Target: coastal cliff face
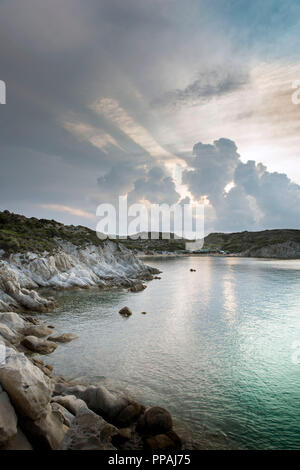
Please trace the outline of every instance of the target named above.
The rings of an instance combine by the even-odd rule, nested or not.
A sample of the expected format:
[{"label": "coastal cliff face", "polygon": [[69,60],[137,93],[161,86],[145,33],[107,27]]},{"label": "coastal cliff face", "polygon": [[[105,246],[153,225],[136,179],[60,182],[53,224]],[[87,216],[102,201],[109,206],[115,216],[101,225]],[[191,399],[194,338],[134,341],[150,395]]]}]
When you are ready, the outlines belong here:
[{"label": "coastal cliff face", "polygon": [[[140,279],[151,279],[156,270],[146,265],[141,261],[127,248],[113,241],[100,241],[92,230],[81,227],[65,226],[54,221],[43,221],[36,219],[30,219],[6,212],[0,214],[0,283],[0,311],[27,309],[35,311],[41,311],[51,308],[53,300],[42,297],[36,290],[41,287],[62,288],[76,287],[85,288],[96,286],[105,288],[114,286],[131,287]],[[28,227],[33,231],[28,233]]]},{"label": "coastal cliff face", "polygon": [[75,287],[87,288],[95,286],[104,287],[120,286],[127,287],[133,286],[136,279],[151,279],[154,269],[141,262],[131,251],[111,241],[103,242],[102,246],[88,245],[81,248],[69,242],[58,241],[59,248],[54,254],[46,253],[41,254],[29,252],[24,254],[19,253],[11,254],[8,258],[0,257],[0,311],[24,308],[37,311],[42,311],[51,307],[53,299],[45,299],[35,291],[40,287],[62,288]]}]

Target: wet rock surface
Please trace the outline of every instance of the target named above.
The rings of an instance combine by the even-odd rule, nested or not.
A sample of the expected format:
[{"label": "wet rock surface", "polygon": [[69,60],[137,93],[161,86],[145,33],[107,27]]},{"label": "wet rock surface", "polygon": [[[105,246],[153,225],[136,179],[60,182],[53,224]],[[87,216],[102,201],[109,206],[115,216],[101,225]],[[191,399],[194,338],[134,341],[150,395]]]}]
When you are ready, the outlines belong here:
[{"label": "wet rock surface", "polygon": [[132,315],[132,311],[129,309],[130,308],[126,306],[124,307],[121,309],[120,308],[119,314],[125,317],[128,317]]},{"label": "wet rock surface", "polygon": [[154,407],[147,409],[141,418],[139,422],[139,428],[143,433],[153,435],[164,433],[168,432],[172,430],[173,424],[172,418],[169,412],[163,408],[159,407]]},{"label": "wet rock surface", "polygon": [[[63,334],[55,336],[49,336],[47,340],[52,341],[60,343],[67,343],[72,341],[78,338],[78,336],[74,334],[70,333],[63,333]],[[53,332],[50,329],[51,333]]]},{"label": "wet rock surface", "polygon": [[43,339],[38,338],[34,336],[26,336],[21,342],[22,345],[31,351],[41,354],[49,354],[53,352],[57,347],[57,343]]},{"label": "wet rock surface", "polygon": [[148,286],[144,285],[141,281],[140,283],[135,283],[130,289],[131,292],[140,292],[144,290]]},{"label": "wet rock surface", "polygon": [[112,442],[114,437],[118,435],[118,429],[109,424],[101,417],[90,410],[86,409],[80,409],[73,421],[60,446],[60,450],[117,450]]}]

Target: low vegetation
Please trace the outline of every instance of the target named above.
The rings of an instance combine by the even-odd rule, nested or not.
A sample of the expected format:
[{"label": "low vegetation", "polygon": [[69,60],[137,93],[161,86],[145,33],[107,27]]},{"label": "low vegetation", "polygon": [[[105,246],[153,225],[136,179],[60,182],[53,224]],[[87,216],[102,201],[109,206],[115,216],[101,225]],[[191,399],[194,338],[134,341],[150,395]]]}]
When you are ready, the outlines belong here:
[{"label": "low vegetation", "polygon": [[[40,253],[46,251],[51,253],[58,249],[58,239],[70,242],[78,246],[84,246],[88,244],[100,245],[103,243],[97,236],[95,231],[82,226],[65,225],[54,220],[30,218],[4,211],[0,213],[0,248],[7,254],[18,252],[24,253],[29,251]],[[300,244],[300,230],[279,229],[256,232],[218,233],[212,233],[205,237],[203,249],[214,251],[222,250],[228,253],[242,253],[249,249],[254,250],[286,242],[295,242]],[[118,239],[119,243],[136,252],[141,251],[147,254],[169,252],[185,252],[185,240],[176,238],[171,232],[170,239],[163,239],[163,233],[158,233],[158,239],[145,238],[136,238]]]},{"label": "low vegetation", "polygon": [[78,246],[83,246],[91,243],[99,246],[102,242],[97,236],[95,231],[82,226],[67,226],[52,220],[32,218],[27,218],[24,216],[11,213],[7,210],[0,213],[0,248],[8,254],[16,252],[26,252],[30,251],[39,253],[45,251],[52,252],[58,249],[57,239],[68,241]]},{"label": "low vegetation", "polygon": [[249,249],[254,250],[270,246],[287,242],[293,242],[300,243],[300,230],[284,229],[276,229],[274,230],[268,230],[256,232],[248,232],[248,231],[233,233],[213,233],[205,237],[204,248],[211,249],[216,248],[231,253],[241,253]]}]

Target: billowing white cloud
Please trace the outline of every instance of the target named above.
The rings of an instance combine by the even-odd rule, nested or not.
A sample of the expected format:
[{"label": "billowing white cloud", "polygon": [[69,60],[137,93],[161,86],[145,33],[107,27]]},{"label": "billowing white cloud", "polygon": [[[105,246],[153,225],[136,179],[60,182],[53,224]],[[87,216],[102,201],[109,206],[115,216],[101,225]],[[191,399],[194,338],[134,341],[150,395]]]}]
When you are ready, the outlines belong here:
[{"label": "billowing white cloud", "polygon": [[242,162],[235,143],[227,139],[220,139],[212,145],[206,145],[199,143],[195,145],[192,158],[187,158],[190,168],[185,171],[183,178],[194,197],[199,199],[205,196],[208,198],[210,205],[207,212],[208,216],[208,225],[207,230],[224,230],[228,231],[269,229],[276,228],[300,228],[300,186],[290,180],[286,174],[275,172],[269,172],[263,164],[254,161]]}]

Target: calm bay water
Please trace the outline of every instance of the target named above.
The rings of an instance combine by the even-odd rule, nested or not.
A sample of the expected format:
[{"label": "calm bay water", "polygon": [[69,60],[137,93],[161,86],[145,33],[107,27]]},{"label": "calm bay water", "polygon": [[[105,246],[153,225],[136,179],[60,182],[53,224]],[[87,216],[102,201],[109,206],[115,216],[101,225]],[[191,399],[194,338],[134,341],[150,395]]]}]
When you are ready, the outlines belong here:
[{"label": "calm bay water", "polygon": [[[300,261],[266,260],[214,257],[148,258],[147,263],[162,270],[162,279],[149,282],[146,290],[139,293],[131,293],[124,290],[105,291],[94,289],[87,291],[70,291],[57,294],[59,305],[55,312],[43,316],[63,332],[75,332],[80,338],[60,347],[46,361],[54,365],[56,372],[73,378],[81,376],[110,377],[128,388],[133,395],[148,404],[165,406],[194,432],[225,436],[238,446],[254,449],[300,449],[300,365],[292,362],[293,342],[300,342]],[[132,309],[133,315],[126,320],[118,314],[119,309],[126,305]],[[195,274],[189,271],[191,267],[196,268]],[[140,315],[145,310],[148,315]]]}]

